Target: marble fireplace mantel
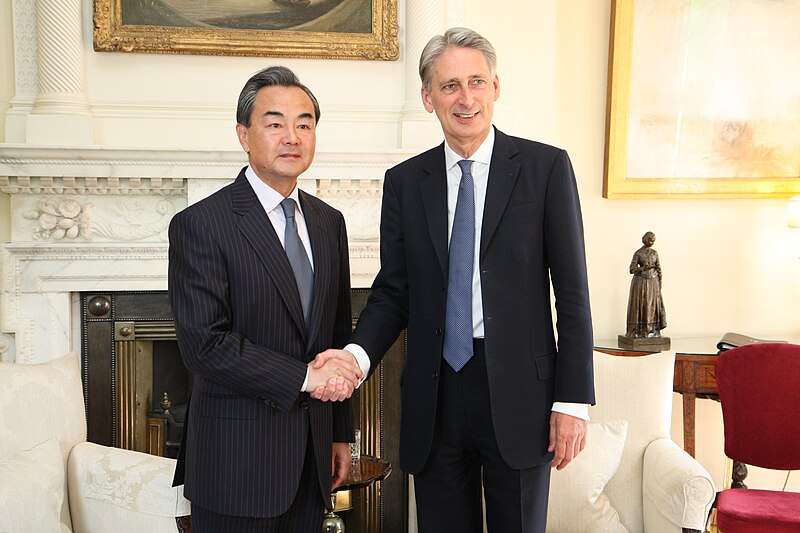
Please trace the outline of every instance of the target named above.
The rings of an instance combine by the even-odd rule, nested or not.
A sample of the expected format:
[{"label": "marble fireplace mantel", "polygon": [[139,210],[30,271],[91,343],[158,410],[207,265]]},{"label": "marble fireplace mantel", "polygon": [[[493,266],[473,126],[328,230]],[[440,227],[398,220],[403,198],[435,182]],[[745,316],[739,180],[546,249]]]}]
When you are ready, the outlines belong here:
[{"label": "marble fireplace mantel", "polygon": [[[44,362],[81,346],[77,310],[78,291],[166,290],[167,228],[173,214],[230,182],[247,161],[242,151],[143,150],[104,148],[63,148],[0,144],[0,190],[11,195],[11,241],[0,248],[0,361]],[[318,152],[311,168],[301,176],[299,186],[341,210],[347,219],[353,287],[368,287],[378,268],[378,229],[382,180],[385,169],[412,155],[408,150],[372,152]]]}]

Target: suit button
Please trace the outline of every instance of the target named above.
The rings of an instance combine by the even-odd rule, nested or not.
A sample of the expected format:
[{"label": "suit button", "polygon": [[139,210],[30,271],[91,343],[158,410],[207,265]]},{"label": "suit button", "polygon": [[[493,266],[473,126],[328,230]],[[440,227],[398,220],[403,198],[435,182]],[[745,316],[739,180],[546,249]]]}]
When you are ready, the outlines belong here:
[{"label": "suit button", "polygon": [[443,330],[440,326],[439,328],[436,328],[435,332],[436,336],[441,336],[443,332]]},{"label": "suit button", "polygon": [[276,406],[276,402],[273,400],[269,399],[264,401],[265,404],[270,407],[274,407]]},{"label": "suit button", "polygon": [[439,375],[438,371],[434,371],[432,376],[434,380],[438,380],[439,376]]},{"label": "suit button", "polygon": [[302,409],[308,409],[308,402],[306,401],[301,401],[300,404],[299,404]]}]

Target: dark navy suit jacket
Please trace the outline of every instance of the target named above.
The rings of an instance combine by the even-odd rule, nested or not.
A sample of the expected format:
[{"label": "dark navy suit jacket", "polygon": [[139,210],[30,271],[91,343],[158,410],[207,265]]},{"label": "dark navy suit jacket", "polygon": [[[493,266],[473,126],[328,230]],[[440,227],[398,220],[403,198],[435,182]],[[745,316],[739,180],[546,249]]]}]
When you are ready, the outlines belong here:
[{"label": "dark navy suit jacket", "polygon": [[343,215],[315,197],[298,191],[313,251],[314,277],[313,309],[309,327],[305,324],[298,290],[287,256],[266,213],[242,171],[233,183],[177,214],[170,223],[169,292],[181,354],[194,379],[182,453],[177,470],[185,472],[185,495],[192,503],[222,514],[257,517],[277,516],[286,511],[294,498],[303,466],[309,430],[311,432],[321,495],[330,501],[332,441],[352,441],[353,419],[351,402],[322,403],[300,392],[306,373],[306,364],[319,352],[332,346],[343,347],[352,327],[347,239]]},{"label": "dark navy suit jacket", "polygon": [[[485,335],[485,350],[493,425],[501,454],[511,468],[526,468],[545,463],[553,457],[547,452],[552,401],[594,404],[592,357],[592,334],[581,215],[575,177],[566,151],[546,145],[506,135],[496,130],[483,216],[479,258]],[[407,358],[403,369],[400,460],[402,468],[416,474],[426,463],[433,439],[444,329],[448,263],[448,238],[447,189],[444,149],[441,145],[386,171],[381,222],[381,266],[369,301],[350,340],[367,350],[373,370],[403,327],[407,327]],[[550,291],[551,280],[556,300],[559,339],[556,345],[552,318]]]}]

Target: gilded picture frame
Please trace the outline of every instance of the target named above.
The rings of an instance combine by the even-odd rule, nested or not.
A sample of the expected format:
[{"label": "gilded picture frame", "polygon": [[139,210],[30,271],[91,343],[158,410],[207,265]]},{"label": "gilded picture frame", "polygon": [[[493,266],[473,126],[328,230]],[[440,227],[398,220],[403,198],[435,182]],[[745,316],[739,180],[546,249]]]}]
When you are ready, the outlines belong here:
[{"label": "gilded picture frame", "polygon": [[736,3],[647,0],[616,0],[612,1],[603,197],[608,198],[730,198],[789,197],[800,193],[800,57],[794,52],[800,44],[800,4],[757,0]]},{"label": "gilded picture frame", "polygon": [[139,53],[281,57],[365,60],[396,60],[399,56],[397,0],[212,0],[200,3],[187,0],[94,0],[94,51]]}]

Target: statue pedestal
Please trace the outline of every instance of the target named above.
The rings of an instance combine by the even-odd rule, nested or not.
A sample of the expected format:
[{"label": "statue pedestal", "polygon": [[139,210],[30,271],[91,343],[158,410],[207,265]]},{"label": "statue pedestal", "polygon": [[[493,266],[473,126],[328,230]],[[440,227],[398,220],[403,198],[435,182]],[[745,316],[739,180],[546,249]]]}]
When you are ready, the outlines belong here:
[{"label": "statue pedestal", "polygon": [[621,348],[658,352],[669,349],[671,344],[670,338],[666,337],[641,337],[633,338],[622,335],[618,335],[618,346]]}]

